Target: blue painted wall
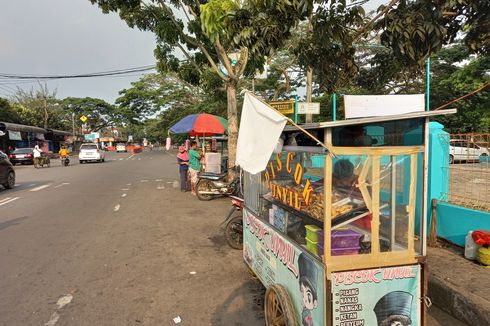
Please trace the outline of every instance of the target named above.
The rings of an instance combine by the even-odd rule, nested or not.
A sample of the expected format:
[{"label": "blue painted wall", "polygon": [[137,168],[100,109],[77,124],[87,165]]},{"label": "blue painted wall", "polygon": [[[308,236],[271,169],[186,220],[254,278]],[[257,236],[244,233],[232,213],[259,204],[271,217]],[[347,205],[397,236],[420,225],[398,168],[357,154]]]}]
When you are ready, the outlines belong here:
[{"label": "blue painted wall", "polygon": [[476,210],[469,209],[464,207],[458,206],[443,202],[438,202],[436,211],[437,217],[437,230],[438,236],[447,240],[460,246],[464,246],[465,242],[465,237],[469,231],[480,230],[478,229],[490,230],[490,213]]}]

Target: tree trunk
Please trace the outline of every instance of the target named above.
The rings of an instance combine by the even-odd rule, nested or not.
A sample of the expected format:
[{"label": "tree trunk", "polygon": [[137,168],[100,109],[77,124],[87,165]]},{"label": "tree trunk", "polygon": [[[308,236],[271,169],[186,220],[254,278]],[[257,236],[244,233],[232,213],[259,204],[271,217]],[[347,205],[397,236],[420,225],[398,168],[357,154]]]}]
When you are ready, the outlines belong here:
[{"label": "tree trunk", "polygon": [[44,106],[43,108],[44,110],[44,129],[47,129],[48,127],[48,121],[49,117],[47,105],[47,101],[45,97],[44,99],[44,104],[43,102]]},{"label": "tree trunk", "polygon": [[228,166],[229,170],[228,174],[230,179],[233,178],[234,174],[231,168],[235,166],[238,132],[238,124],[237,103],[236,92],[237,82],[234,80],[228,82],[226,86],[227,92],[227,103],[228,125]]}]

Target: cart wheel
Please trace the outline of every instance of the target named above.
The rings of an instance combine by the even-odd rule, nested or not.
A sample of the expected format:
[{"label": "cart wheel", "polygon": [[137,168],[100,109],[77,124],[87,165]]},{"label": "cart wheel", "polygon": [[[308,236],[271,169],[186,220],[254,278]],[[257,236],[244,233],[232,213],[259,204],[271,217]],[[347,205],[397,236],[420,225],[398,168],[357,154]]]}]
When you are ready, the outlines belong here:
[{"label": "cart wheel", "polygon": [[211,189],[211,185],[210,181],[205,179],[202,179],[198,181],[196,185],[196,194],[199,200],[206,201],[213,199],[214,195],[210,194],[204,194],[200,192],[203,191],[209,192]]},{"label": "cart wheel", "polygon": [[243,249],[243,220],[241,214],[234,217],[227,223],[225,231],[225,235],[228,245],[234,249],[240,250]]},{"label": "cart wheel", "polygon": [[294,309],[289,295],[285,287],[277,284],[272,284],[274,285],[269,286],[266,292],[265,297],[265,301],[264,306],[265,312],[266,326],[294,326],[298,325]]}]

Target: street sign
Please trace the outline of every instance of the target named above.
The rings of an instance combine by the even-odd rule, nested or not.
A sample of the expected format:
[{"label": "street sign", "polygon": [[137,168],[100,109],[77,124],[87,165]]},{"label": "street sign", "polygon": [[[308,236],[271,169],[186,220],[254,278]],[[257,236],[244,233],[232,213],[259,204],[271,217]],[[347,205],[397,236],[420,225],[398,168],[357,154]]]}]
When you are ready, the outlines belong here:
[{"label": "street sign", "polygon": [[294,113],[295,101],[293,100],[289,100],[287,101],[279,101],[269,102],[268,104],[272,107],[278,111],[282,114],[292,114]]},{"label": "street sign", "polygon": [[85,123],[86,122],[88,118],[84,115],[83,114],[80,118],[81,121]]},{"label": "street sign", "polygon": [[320,114],[320,103],[315,103],[299,102],[298,105],[298,114]]}]

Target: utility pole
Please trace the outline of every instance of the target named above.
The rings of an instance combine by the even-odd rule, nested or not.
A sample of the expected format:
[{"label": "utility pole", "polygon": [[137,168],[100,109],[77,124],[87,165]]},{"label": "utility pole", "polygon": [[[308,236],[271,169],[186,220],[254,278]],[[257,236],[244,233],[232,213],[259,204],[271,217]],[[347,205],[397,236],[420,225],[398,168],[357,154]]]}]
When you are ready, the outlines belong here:
[{"label": "utility pole", "polygon": [[43,100],[44,108],[44,128],[47,129],[48,127],[48,113],[47,102],[46,95],[44,95],[44,102]]}]

